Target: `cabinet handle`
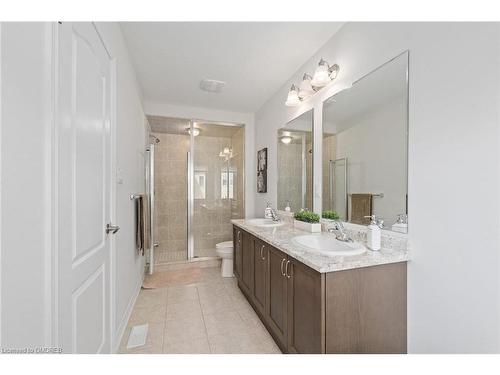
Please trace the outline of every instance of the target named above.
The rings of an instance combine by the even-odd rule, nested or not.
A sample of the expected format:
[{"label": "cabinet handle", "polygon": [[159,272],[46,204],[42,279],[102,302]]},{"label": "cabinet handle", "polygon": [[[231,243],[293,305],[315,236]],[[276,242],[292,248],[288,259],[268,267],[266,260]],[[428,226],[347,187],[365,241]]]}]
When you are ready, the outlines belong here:
[{"label": "cabinet handle", "polygon": [[237,235],[237,239],[238,243],[241,243],[241,231],[238,231]]},{"label": "cabinet handle", "polygon": [[280,268],[282,276],[285,276],[285,273],[283,269],[283,265],[286,260],[284,257],[281,262]]},{"label": "cabinet handle", "polygon": [[290,261],[287,261],[285,269],[285,273],[287,278],[288,278],[288,279],[292,276],[288,274],[288,267],[290,263]]},{"label": "cabinet handle", "polygon": [[261,261],[262,259],[264,262],[265,258],[263,255],[263,251],[265,247],[265,245],[262,245],[260,252]]}]

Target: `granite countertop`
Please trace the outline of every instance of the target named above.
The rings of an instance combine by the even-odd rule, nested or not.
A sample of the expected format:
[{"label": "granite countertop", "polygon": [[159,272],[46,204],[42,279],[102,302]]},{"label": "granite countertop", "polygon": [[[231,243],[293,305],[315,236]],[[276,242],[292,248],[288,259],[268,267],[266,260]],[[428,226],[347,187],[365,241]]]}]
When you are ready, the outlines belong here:
[{"label": "granite countertop", "polygon": [[[406,245],[406,240],[403,247],[399,241],[397,235],[394,240],[382,237],[382,249],[379,251],[372,251],[368,249],[365,253],[359,255],[349,256],[330,256],[324,255],[314,250],[302,247],[292,242],[291,239],[296,236],[311,233],[294,228],[292,224],[287,223],[278,227],[260,227],[249,224],[243,219],[231,220],[231,222],[237,226],[270,244],[292,257],[319,272],[324,273],[359,268],[391,263],[404,262],[410,260],[409,255]],[[348,233],[353,238],[358,241],[363,243],[363,235]]]}]

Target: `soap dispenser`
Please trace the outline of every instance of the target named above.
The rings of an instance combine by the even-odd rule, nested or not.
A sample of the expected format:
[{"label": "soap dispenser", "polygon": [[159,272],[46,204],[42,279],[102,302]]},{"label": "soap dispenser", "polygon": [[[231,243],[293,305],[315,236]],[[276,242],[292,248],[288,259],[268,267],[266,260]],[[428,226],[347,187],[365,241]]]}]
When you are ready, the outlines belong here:
[{"label": "soap dispenser", "polygon": [[287,201],[286,204],[285,211],[287,212],[291,212],[290,201]]},{"label": "soap dispenser", "polygon": [[369,218],[371,219],[370,223],[367,228],[368,229],[367,234],[367,247],[374,251],[379,251],[381,247],[381,229],[383,226],[383,220],[378,219],[376,215],[372,215],[368,216],[365,216],[365,218]]},{"label": "soap dispenser", "polygon": [[398,216],[397,214],[397,219],[396,223],[393,224],[391,228],[394,231],[402,233],[407,233],[408,228],[407,219],[407,215],[403,214],[399,214]]},{"label": "soap dispenser", "polygon": [[266,209],[265,207],[264,217],[268,219],[273,217],[272,210],[269,200],[267,203]]}]

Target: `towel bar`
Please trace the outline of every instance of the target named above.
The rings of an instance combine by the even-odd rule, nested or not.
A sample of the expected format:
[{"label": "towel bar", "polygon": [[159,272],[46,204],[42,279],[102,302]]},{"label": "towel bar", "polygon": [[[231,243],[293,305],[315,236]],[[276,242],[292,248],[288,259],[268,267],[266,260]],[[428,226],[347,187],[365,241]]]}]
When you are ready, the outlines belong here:
[{"label": "towel bar", "polygon": [[[377,197],[382,198],[384,197],[384,193],[379,193],[377,194],[369,194],[373,197]],[[353,196],[351,195],[355,193],[350,193],[347,195],[351,196]]]}]

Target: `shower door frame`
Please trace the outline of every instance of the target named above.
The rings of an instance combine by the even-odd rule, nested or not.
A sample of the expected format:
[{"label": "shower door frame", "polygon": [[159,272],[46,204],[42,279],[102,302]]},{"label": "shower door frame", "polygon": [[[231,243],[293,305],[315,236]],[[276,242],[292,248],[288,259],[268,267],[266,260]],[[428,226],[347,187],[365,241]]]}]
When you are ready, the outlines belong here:
[{"label": "shower door frame", "polygon": [[146,181],[147,187],[146,185],[148,199],[149,211],[149,232],[150,240],[148,273],[152,275],[154,271],[154,250],[157,245],[155,238],[154,225],[155,227],[155,159],[155,145],[151,142],[146,149],[147,159],[146,158],[147,166],[146,172],[147,176]]}]

